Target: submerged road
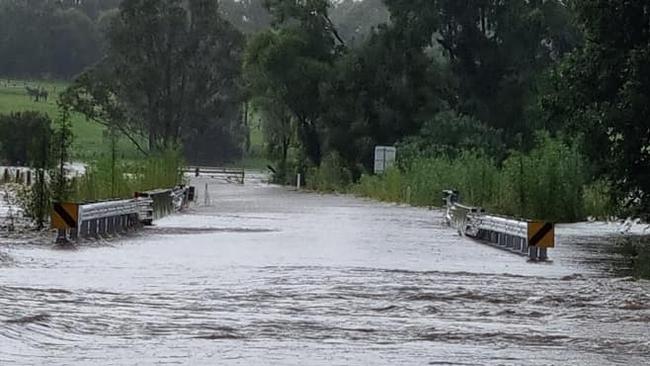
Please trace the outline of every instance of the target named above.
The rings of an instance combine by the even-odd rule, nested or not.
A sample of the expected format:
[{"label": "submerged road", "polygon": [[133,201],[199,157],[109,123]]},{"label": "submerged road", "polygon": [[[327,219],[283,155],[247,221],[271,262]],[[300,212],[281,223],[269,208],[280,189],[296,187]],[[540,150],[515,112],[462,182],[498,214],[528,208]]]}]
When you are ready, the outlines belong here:
[{"label": "submerged road", "polygon": [[[611,269],[619,266],[609,251],[617,226],[605,224],[582,224],[559,227],[559,247],[551,252],[552,264],[529,264],[523,258],[467,240],[442,225],[442,212],[373,202],[350,197],[301,193],[252,181],[243,186],[216,183],[204,177],[193,182],[199,189],[198,204],[185,214],[169,217],[135,235],[100,243],[87,243],[75,251],[54,250],[50,245],[0,244],[0,365],[137,365],[162,364],[227,365],[650,365],[650,283],[632,281]],[[209,182],[211,204],[204,205],[203,188]]]}]

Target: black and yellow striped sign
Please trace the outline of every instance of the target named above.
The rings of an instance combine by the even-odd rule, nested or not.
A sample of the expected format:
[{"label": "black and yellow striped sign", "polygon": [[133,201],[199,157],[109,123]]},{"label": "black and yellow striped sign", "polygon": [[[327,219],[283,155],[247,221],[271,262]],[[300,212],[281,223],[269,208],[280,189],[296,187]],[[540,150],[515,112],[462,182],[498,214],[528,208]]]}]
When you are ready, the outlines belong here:
[{"label": "black and yellow striped sign", "polygon": [[78,204],[70,203],[54,203],[51,216],[51,224],[52,228],[59,229],[72,229],[77,228],[78,216]]},{"label": "black and yellow striped sign", "polygon": [[528,222],[528,245],[531,246],[543,248],[555,248],[555,239],[554,224],[546,222]]}]

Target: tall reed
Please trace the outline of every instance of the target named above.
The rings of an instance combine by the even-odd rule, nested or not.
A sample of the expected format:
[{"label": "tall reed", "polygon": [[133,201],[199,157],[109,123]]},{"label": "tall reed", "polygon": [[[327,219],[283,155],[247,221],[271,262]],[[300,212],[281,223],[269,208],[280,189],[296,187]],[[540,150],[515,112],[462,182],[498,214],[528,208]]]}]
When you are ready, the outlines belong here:
[{"label": "tall reed", "polygon": [[160,188],[170,188],[182,183],[182,174],[183,160],[180,153],[176,151],[166,151],[159,154],[140,160],[115,162],[109,157],[101,158],[88,166],[84,175],[74,180],[73,184],[75,201],[84,201],[89,202],[109,199],[126,198],[132,197],[134,192],[150,190]]},{"label": "tall reed", "polygon": [[538,138],[536,148],[528,153],[514,152],[500,165],[492,159],[478,152],[466,151],[454,159],[444,156],[429,158],[416,158],[401,169],[391,169],[381,176],[364,176],[352,188],[353,193],[386,201],[404,202],[422,206],[438,206],[442,204],[441,191],[445,189],[458,189],[461,193],[461,200],[468,204],[484,207],[498,213],[534,219],[571,222],[581,220],[589,216],[603,217],[612,211],[606,183],[590,184],[587,166],[576,144],[569,144],[542,133]]}]

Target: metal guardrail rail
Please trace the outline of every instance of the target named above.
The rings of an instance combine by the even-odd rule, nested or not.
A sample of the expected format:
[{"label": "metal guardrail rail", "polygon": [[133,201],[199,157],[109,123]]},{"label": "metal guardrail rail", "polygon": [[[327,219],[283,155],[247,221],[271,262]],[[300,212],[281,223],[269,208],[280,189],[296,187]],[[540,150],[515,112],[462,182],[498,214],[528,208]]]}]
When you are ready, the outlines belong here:
[{"label": "metal guardrail rail", "polygon": [[443,191],[445,204],[447,208],[445,219],[448,225],[457,229],[461,235],[467,236],[490,245],[519,255],[526,256],[531,260],[538,261],[548,261],[548,248],[555,248],[555,241],[554,224],[542,221],[526,220],[488,214],[483,208],[465,206],[458,203],[459,195],[457,191]]},{"label": "metal guardrail rail", "polygon": [[51,218],[52,228],[58,230],[57,243],[68,243],[68,238],[75,240],[82,238],[97,238],[108,235],[113,235],[126,232],[142,225],[151,225],[154,220],[184,209],[193,198],[193,187],[180,186],[173,189],[167,189],[136,193],[133,199],[80,204],[76,203],[54,203]]}]

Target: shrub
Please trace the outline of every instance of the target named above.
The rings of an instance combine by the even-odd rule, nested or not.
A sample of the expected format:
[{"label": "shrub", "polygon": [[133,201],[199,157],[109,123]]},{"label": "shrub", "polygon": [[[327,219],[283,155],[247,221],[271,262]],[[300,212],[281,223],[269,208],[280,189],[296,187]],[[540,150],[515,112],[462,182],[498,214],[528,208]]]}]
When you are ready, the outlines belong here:
[{"label": "shrub", "polygon": [[349,169],[344,164],[340,156],[336,153],[331,153],[325,157],[321,163],[320,167],[310,169],[307,178],[307,187],[311,189],[323,191],[341,191],[346,190],[352,182],[352,175]]},{"label": "shrub", "polygon": [[400,201],[422,206],[441,205],[441,191],[445,189],[456,189],[460,191],[462,202],[486,208],[499,213],[529,218],[556,221],[574,221],[582,219],[588,214],[606,215],[611,209],[609,201],[604,199],[607,195],[607,187],[602,185],[589,186],[585,189],[588,176],[585,161],[575,144],[567,144],[546,134],[539,134],[534,150],[526,154],[514,151],[500,167],[493,159],[478,151],[463,151],[452,157],[445,155],[434,157],[417,157],[410,161],[402,161],[400,170],[391,169],[381,176],[363,176],[353,189],[354,193],[386,201]]}]

